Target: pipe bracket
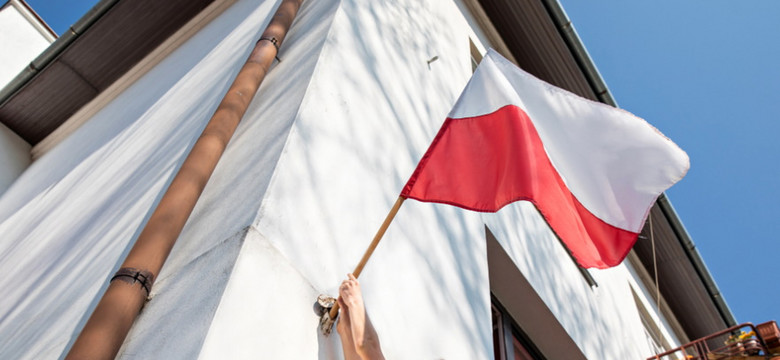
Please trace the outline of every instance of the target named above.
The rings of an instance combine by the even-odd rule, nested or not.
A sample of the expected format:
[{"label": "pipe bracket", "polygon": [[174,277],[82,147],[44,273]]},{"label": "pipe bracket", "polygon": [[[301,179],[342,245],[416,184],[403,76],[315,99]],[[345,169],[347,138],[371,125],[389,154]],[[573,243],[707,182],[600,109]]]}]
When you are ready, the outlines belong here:
[{"label": "pipe bracket", "polygon": [[132,284],[139,282],[143,289],[146,291],[147,297],[150,295],[150,290],[152,286],[154,278],[154,275],[149,271],[132,268],[120,268],[114,275],[109,282],[113,282],[115,280],[121,280],[127,283]]},{"label": "pipe bracket", "polygon": [[274,57],[278,62],[282,61],[278,58],[279,48],[278,40],[274,37],[262,37],[258,40],[258,44],[261,41],[269,41],[274,46],[276,50],[276,54]]}]

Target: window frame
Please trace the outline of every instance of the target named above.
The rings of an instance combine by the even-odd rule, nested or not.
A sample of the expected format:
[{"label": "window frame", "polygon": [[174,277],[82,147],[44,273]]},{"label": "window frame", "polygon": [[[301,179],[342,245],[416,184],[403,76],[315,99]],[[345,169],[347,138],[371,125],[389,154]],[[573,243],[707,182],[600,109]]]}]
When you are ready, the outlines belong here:
[{"label": "window frame", "polygon": [[[496,360],[516,360],[514,354],[514,345],[515,341],[521,345],[523,349],[530,355],[533,360],[547,360],[540,351],[519,326],[492,292],[491,293],[491,320],[493,332],[494,348],[494,356]],[[500,321],[497,325],[496,320]]]}]

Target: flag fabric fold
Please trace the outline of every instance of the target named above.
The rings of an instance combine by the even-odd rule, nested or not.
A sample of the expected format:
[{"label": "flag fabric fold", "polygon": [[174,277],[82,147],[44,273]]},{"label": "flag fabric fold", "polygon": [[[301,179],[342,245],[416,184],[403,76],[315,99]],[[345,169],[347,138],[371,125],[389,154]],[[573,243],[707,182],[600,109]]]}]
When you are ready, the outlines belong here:
[{"label": "flag fabric fold", "polygon": [[403,190],[400,196],[421,201],[449,204],[476,211],[493,212],[514,201],[523,200],[532,202],[582,267],[606,268],[619,264],[634,244],[652,206],[659,195],[685,175],[689,166],[688,157],[680,148],[643,120],[623,110],[588,100],[546,83],[523,71],[491,49],[480,64]]}]

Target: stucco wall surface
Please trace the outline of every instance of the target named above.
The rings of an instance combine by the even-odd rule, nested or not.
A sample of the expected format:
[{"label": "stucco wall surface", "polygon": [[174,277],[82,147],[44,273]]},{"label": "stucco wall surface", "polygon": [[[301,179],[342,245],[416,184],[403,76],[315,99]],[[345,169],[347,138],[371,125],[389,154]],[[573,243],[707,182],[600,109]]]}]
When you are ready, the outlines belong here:
[{"label": "stucco wall surface", "polygon": [[51,41],[47,40],[13,4],[0,10],[0,53],[0,88],[3,87],[17,75],[36,57],[45,49],[47,48]]},{"label": "stucco wall surface", "polygon": [[31,156],[30,154],[31,146],[15,133],[2,124],[0,124],[0,198],[17,178],[27,167],[31,161]]},{"label": "stucco wall surface", "polygon": [[[318,318],[311,308],[318,293],[336,295],[339,283],[352,271],[470,75],[468,25],[453,2],[447,1],[341,1],[313,76],[253,226],[286,267],[295,269],[296,276],[282,275],[290,283],[273,281],[277,286],[261,294],[247,295],[255,283],[270,281],[258,277],[268,272],[234,272],[205,344],[202,358],[216,358],[225,352],[236,358],[255,357],[341,359],[337,333],[325,338],[317,330]],[[478,215],[450,207],[408,202],[404,205],[360,277],[369,314],[378,330],[387,359],[485,359],[492,353],[484,231]],[[294,335],[298,345],[291,346],[287,337],[276,333],[300,328]],[[246,348],[258,349],[253,353],[239,353]],[[427,60],[439,56],[429,67]]]},{"label": "stucco wall surface", "polygon": [[[101,110],[94,117],[31,166],[0,201],[0,270],[13,275],[0,278],[0,285],[7,289],[0,301],[0,358],[36,359],[57,358],[72,343],[101,294],[178,166],[206,123],[280,1],[243,0],[232,6]],[[229,271],[239,253],[224,244],[246,228],[253,219],[310,78],[335,8],[333,1],[307,3],[299,15],[308,31],[294,25],[279,57],[288,60],[275,65],[257,95],[268,100],[254,101],[224,158],[231,159],[220,163],[181,238],[187,240],[176,246],[151,295],[182,300],[184,304],[149,305],[143,314],[178,312],[177,318],[187,321],[165,321],[147,316],[137,323],[130,336],[156,340],[150,348],[164,348],[174,354],[197,354],[204,337],[229,276],[210,284],[210,292],[194,291],[204,285],[191,280],[194,273],[186,269],[203,267],[203,262],[214,264],[214,271]],[[127,343],[122,356],[135,357],[147,343]],[[198,323],[184,339],[178,326]]]},{"label": "stucco wall surface", "polygon": [[[582,276],[562,245],[531,203],[524,202],[511,204],[494,214],[483,214],[482,218],[539,296],[588,359],[644,359],[654,354],[648,346],[639,314],[630,289],[631,284],[639,286],[625,264],[604,270],[590,269],[590,273],[597,283],[598,287],[590,287]],[[524,329],[533,338],[535,332],[532,328]],[[670,330],[665,327],[665,335],[669,336]]]},{"label": "stucco wall surface", "polygon": [[[656,297],[657,288],[653,287],[649,288],[643,285],[641,279],[640,271],[635,268],[629,261],[624,261],[624,265],[629,275],[629,282],[636,293],[639,301],[644,308],[648,310],[649,315],[652,319],[653,323],[657,326],[660,333],[655,333],[669,344],[676,344],[673,346],[678,346],[691,341],[686,337],[680,338],[675,331],[671,321],[676,320],[667,318],[658,310],[659,303]],[[649,239],[641,239],[638,241],[646,241]],[[646,276],[652,276],[650,273]]]},{"label": "stucco wall surface", "polygon": [[[333,294],[345,273],[351,271],[471,74],[468,45],[470,29],[455,5],[448,1],[377,1],[369,3],[343,0],[310,86],[254,226],[291,264],[307,264],[298,268],[302,276],[318,291]],[[388,358],[490,359],[492,355],[488,277],[485,255],[484,224],[495,230],[503,246],[584,355],[592,359],[643,359],[651,354],[628,282],[633,275],[624,267],[592,272],[600,286],[591,289],[537,211],[528,203],[515,204],[494,215],[481,215],[446,206],[406,201],[362,276],[369,313],[379,331]]]},{"label": "stucco wall surface", "polygon": [[[316,67],[337,7],[338,1],[308,1],[302,6],[278,55],[282,62],[276,63],[267,76],[227,148],[161,273],[152,295],[175,296],[180,300],[179,305],[150,302],[128,336],[134,342],[126,342],[120,357],[144,359],[151,357],[191,359],[197,357],[208,359],[273,358],[296,358],[310,350],[317,351],[317,346],[305,346],[305,337],[297,331],[308,324],[294,321],[313,318],[313,288],[293,274],[301,264],[290,265],[284,258],[262,249],[269,249],[252,225],[287,140]],[[266,14],[265,3],[258,7],[257,1],[240,1],[225,14],[239,14],[244,26],[256,26],[257,14]],[[184,288],[176,284],[196,278],[219,276],[223,261],[236,266],[236,273],[229,271],[214,297],[207,284],[194,282]],[[221,255],[212,255],[214,265],[203,266],[203,271],[188,270],[213,251]],[[173,311],[181,321],[159,321]],[[240,253],[220,249],[232,249],[234,241],[241,241]],[[224,20],[227,24],[238,20],[231,17]],[[254,44],[254,40],[243,39],[245,44]],[[196,326],[190,326],[194,319],[199,320]],[[315,334],[312,327],[305,335]],[[227,295],[239,292],[238,298]],[[187,329],[187,334],[182,337],[182,329]],[[277,4],[270,4],[273,11]]]},{"label": "stucco wall surface", "polygon": [[[0,88],[5,87],[26,66],[47,47],[50,43],[20,11],[14,4],[9,4],[0,10]],[[0,123],[0,198],[18,176],[24,171],[31,161],[30,152],[31,146],[4,125]]]},{"label": "stucco wall surface", "polygon": [[[321,336],[313,306],[318,294],[336,295],[338,285],[355,266],[471,74],[468,23],[452,0],[306,0],[275,63],[222,158],[155,285],[152,296],[120,352],[120,358],[340,359],[339,335]],[[0,200],[0,272],[16,275],[0,278],[6,296],[0,298],[0,358],[58,358],[73,340],[138,232],[270,17],[279,1],[240,0],[101,110],[93,118],[31,166]],[[485,237],[485,223],[583,354],[592,359],[643,359],[649,355],[628,282],[632,274],[624,267],[592,272],[600,287],[591,289],[531,204],[515,203],[490,216],[450,207],[407,200],[361,276],[365,300],[388,359],[492,359],[489,268]]]}]

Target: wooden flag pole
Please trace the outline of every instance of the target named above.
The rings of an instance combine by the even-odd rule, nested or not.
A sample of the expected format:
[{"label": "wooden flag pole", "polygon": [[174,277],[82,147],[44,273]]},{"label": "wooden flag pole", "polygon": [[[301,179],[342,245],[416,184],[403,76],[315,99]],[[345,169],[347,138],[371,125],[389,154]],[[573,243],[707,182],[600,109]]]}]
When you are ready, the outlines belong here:
[{"label": "wooden flag pole", "polygon": [[[357,278],[358,278],[364,267],[388,228],[406,198],[399,196],[383,223],[378,230],[371,243],[365,252],[362,258],[352,273]],[[335,319],[336,315],[338,314],[339,308],[338,302],[335,302],[329,313],[331,319]]]}]

